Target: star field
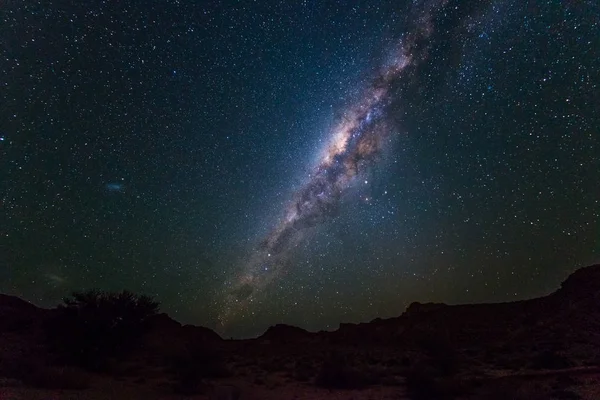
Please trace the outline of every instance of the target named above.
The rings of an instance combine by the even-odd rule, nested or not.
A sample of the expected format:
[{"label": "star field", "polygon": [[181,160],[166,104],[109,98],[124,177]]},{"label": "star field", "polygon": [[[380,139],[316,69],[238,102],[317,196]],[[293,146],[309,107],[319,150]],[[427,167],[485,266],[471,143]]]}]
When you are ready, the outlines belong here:
[{"label": "star field", "polygon": [[[0,15],[0,292],[18,295],[45,307],[55,304],[70,291],[89,288],[126,289],[155,296],[164,311],[182,322],[204,325],[236,337],[258,335],[270,325],[283,322],[314,330],[335,328],[338,324],[399,315],[411,301],[492,302],[529,298],[550,293],[574,269],[600,260],[600,115],[600,6],[594,1],[361,1],[352,3],[304,1],[224,2],[148,1],[115,2],[95,0],[84,3],[28,0],[3,4]],[[341,177],[323,157],[342,124],[351,118],[364,124],[361,135],[377,123],[377,151],[363,153],[359,169],[333,185],[315,188],[316,176]],[[330,188],[327,218],[289,219],[290,206],[302,198],[321,199]],[[385,102],[358,112],[373,87],[385,90]],[[232,300],[245,302],[223,328],[219,321]],[[278,264],[266,264],[279,248]],[[400,55],[409,56],[410,62],[402,65]]]}]

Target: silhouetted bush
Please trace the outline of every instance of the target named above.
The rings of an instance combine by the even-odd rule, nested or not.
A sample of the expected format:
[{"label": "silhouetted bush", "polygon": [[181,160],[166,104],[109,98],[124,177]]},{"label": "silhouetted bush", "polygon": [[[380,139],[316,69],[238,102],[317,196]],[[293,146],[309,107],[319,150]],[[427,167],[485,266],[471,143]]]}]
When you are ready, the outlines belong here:
[{"label": "silhouetted bush", "polygon": [[51,344],[66,361],[94,370],[105,370],[111,359],[120,359],[129,352],[139,340],[147,327],[147,319],[158,312],[159,304],[150,297],[136,295],[127,291],[112,293],[94,290],[83,292],[74,292],[71,298],[65,298],[64,303],[58,307],[57,315],[51,319],[47,327],[48,335]]}]

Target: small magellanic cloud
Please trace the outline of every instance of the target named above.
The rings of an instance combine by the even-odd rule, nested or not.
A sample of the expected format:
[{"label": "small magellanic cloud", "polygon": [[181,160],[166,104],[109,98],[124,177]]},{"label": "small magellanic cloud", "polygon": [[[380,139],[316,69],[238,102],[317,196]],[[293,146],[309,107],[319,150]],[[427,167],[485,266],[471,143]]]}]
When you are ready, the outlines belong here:
[{"label": "small magellanic cloud", "polygon": [[122,183],[114,182],[110,182],[112,183],[108,183],[105,185],[105,189],[110,192],[121,192],[124,190],[124,186]]}]

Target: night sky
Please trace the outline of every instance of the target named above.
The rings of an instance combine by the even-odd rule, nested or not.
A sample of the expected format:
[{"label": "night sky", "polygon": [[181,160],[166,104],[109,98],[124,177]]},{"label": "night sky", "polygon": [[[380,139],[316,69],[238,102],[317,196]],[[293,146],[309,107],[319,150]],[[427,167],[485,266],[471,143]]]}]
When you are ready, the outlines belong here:
[{"label": "night sky", "polygon": [[400,315],[413,300],[457,303],[510,301],[548,294],[575,268],[600,261],[600,7],[598,1],[455,1],[192,1],[174,0],[8,1],[0,6],[0,292],[17,295],[42,306],[53,306],[71,291],[84,289],[129,290],[155,296],[164,311],[181,322],[209,326],[226,336],[245,337],[261,334],[270,324],[288,323],[312,330],[336,328],[340,322],[359,322]]}]

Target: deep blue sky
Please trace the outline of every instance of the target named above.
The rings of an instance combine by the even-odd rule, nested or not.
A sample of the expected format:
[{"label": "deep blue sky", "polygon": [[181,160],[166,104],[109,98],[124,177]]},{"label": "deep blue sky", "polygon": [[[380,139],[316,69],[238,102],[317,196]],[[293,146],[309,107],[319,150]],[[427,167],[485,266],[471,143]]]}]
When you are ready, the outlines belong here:
[{"label": "deep blue sky", "polygon": [[256,335],[272,323],[285,322],[311,329],[334,328],[337,324],[399,315],[411,301],[476,302],[521,299],[549,293],[575,268],[600,260],[600,118],[596,108],[600,101],[600,8],[595,1],[450,1],[442,8],[431,2],[363,1],[345,3],[309,1],[221,2],[154,1],[23,2],[3,4],[0,15],[0,289],[48,307],[75,288],[127,289],[154,295],[170,315],[185,322],[214,327],[225,280],[234,273],[283,214],[286,205],[311,172],[342,113],[356,101],[406,34],[422,27],[410,4],[433,4],[433,32],[427,42],[426,58],[407,79],[396,83],[394,101],[386,116],[393,124],[390,141],[379,161],[360,176],[360,182],[344,196],[338,218],[317,227],[295,252],[291,269],[265,292],[259,304],[226,333],[236,335]]}]

